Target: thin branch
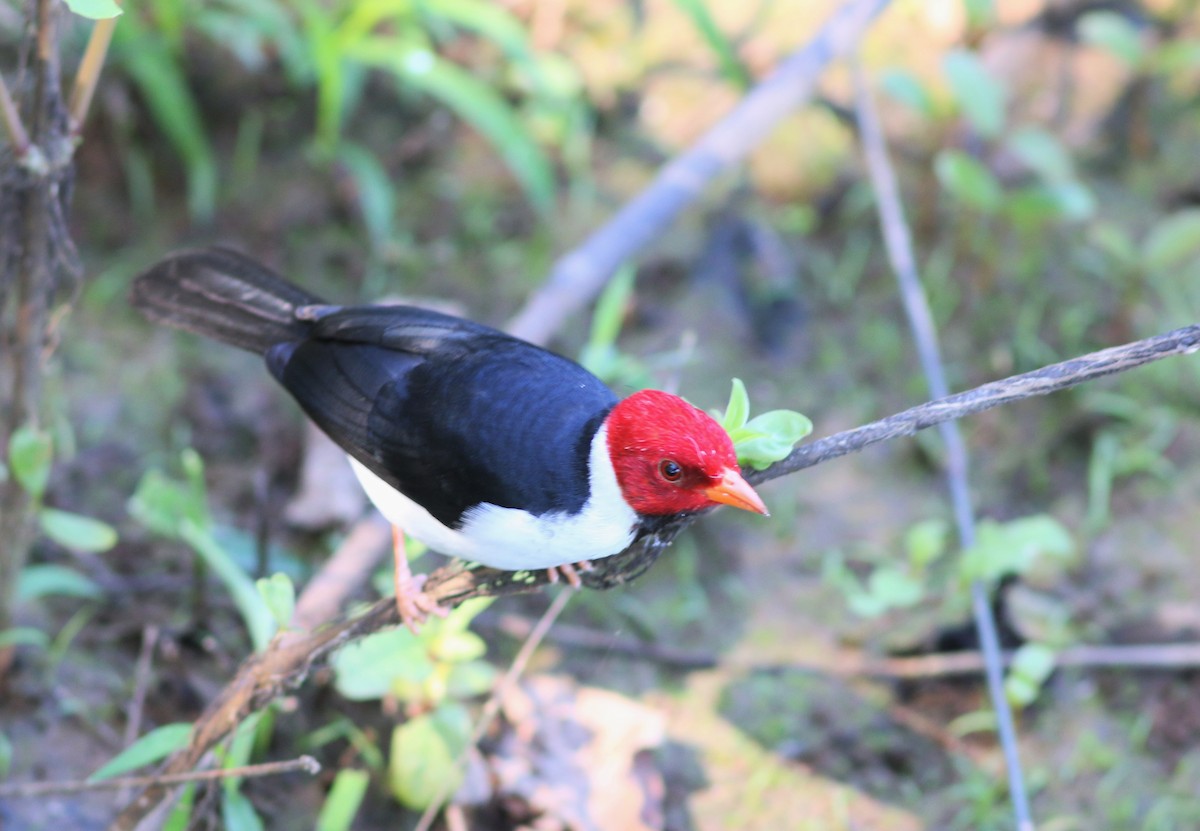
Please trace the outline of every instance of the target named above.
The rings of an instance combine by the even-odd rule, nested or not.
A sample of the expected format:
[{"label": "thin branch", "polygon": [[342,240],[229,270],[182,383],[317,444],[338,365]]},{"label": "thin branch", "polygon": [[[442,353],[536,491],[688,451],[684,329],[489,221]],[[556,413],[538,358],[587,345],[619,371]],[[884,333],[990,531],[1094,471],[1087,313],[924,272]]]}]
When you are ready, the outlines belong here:
[{"label": "thin branch", "polygon": [[[837,655],[830,661],[803,661],[789,667],[843,677],[865,677],[899,680],[916,680],[977,675],[986,668],[987,657],[980,651],[957,651],[909,657],[881,658],[854,653]],[[1054,662],[1055,668],[1104,669],[1149,669],[1169,671],[1189,671],[1200,667],[1200,642],[1121,645],[1077,645],[1055,652]],[[1016,652],[1001,652],[1001,663],[1005,666],[1011,665]],[[748,670],[764,670],[767,666],[739,667]]]},{"label": "thin branch", "polygon": [[778,478],[884,441],[914,434],[923,429],[1024,399],[1051,394],[1101,377],[1129,370],[1166,357],[1190,354],[1200,351],[1200,322],[1156,336],[1105,349],[1018,375],[985,384],[975,388],[916,406],[880,420],[818,440],[798,448],[787,457],[764,471],[750,474],[747,478],[756,483]]},{"label": "thin branch", "polygon": [[182,773],[113,778],[97,781],[47,782],[17,783],[0,785],[0,798],[38,798],[47,796],[74,794],[93,791],[156,786],[172,786],[194,782],[238,778],[263,777],[295,772],[303,772],[313,776],[321,772],[321,766],[315,758],[305,755],[292,760],[251,765],[233,768],[186,772]]},{"label": "thin branch", "polygon": [[114,17],[96,21],[92,31],[74,81],[69,103],[69,114],[71,130],[77,134],[81,131],[95,91],[118,18]]},{"label": "thin branch", "polygon": [[16,157],[21,159],[28,152],[30,145],[30,140],[14,101],[2,76],[0,76],[0,118],[8,135]]},{"label": "thin branch", "polygon": [[[910,229],[905,219],[898,187],[876,111],[860,65],[856,63],[853,69],[856,107],[862,142],[878,207],[887,254],[898,284],[903,303],[930,393],[934,397],[945,398],[949,392],[933,317],[917,271]],[[997,731],[1003,752],[1015,822],[1019,831],[1031,831],[1034,827],[1020,759],[1016,728],[1005,690],[998,632],[987,584],[977,579],[970,585],[972,612],[983,653],[987,658],[985,669],[989,695],[997,721]],[[976,524],[970,494],[968,453],[956,421],[947,421],[937,425],[947,452],[944,469],[961,546],[966,549],[975,544]]]},{"label": "thin branch", "polygon": [[771,74],[752,89],[739,104],[687,150],[662,169],[653,182],[588,239],[556,263],[546,283],[534,293],[508,327],[513,334],[536,343],[544,343],[575,312],[597,295],[621,263],[661,236],[667,226],[696,198],[707,184],[749,154],[777,124],[811,98],[818,79],[828,64],[852,50],[875,18],[888,4],[888,0],[851,0],[839,6],[809,43],[780,63]]}]

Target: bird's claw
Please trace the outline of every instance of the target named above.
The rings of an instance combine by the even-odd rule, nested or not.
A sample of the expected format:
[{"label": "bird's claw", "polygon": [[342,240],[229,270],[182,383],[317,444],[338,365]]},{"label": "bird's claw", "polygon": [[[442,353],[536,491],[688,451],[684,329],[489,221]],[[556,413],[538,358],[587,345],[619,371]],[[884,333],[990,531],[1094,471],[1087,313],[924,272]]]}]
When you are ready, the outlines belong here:
[{"label": "bird's claw", "polygon": [[582,588],[582,581],[580,577],[580,572],[591,572],[594,567],[591,561],[584,560],[574,563],[567,563],[547,568],[547,576],[550,583],[555,583],[559,581],[560,574],[567,584],[574,589]]},{"label": "bird's claw", "polygon": [[441,605],[423,590],[428,575],[421,574],[397,582],[396,604],[398,613],[403,624],[414,634],[418,633],[420,625],[424,624],[430,614],[445,618],[450,610]]}]

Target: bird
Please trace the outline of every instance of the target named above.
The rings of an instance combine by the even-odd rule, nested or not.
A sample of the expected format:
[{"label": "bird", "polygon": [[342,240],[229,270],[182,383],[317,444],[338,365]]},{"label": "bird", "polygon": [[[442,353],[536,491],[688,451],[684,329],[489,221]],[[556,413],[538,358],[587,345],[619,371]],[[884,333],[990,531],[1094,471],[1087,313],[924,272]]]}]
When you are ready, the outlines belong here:
[{"label": "bird", "polygon": [[424,591],[425,576],[413,576],[403,547],[406,533],[439,553],[507,571],[545,571],[552,582],[561,577],[576,589],[594,561],[619,554],[663,519],[725,505],[767,516],[767,506],[742,475],[730,436],[713,417],[673,393],[647,389],[622,398],[575,361],[480,323],[411,305],[331,305],[247,255],[226,247],[215,246],[174,252],[136,276],[130,290],[131,304],[152,321],[186,330],[262,356],[267,369],[313,422],[344,450],[368,498],[393,527],[396,605],[402,622],[415,633],[430,615],[448,611]]}]

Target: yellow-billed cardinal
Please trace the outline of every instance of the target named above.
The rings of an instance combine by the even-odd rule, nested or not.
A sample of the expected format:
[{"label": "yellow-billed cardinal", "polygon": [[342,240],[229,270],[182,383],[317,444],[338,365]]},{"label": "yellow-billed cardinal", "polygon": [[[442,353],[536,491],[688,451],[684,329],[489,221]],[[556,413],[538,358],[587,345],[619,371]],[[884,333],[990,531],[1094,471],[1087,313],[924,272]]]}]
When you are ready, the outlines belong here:
[{"label": "yellow-billed cardinal", "polygon": [[[396,529],[402,529],[436,551],[504,570],[546,569],[578,586],[577,566],[624,551],[652,519],[698,511],[720,503],[766,515],[766,506],[740,473],[730,436],[711,417],[675,395],[647,389],[620,401],[604,384],[577,363],[483,325],[427,310],[400,305],[330,306],[244,255],[219,247],[175,253],[147,270],[133,284],[131,300],[147,317],[263,355],[269,371],[296,399],[310,418],[349,454],[353,468],[371,500]],[[403,621],[413,629],[430,612],[445,613],[421,589],[425,578],[412,578],[396,530],[397,602]]]}]

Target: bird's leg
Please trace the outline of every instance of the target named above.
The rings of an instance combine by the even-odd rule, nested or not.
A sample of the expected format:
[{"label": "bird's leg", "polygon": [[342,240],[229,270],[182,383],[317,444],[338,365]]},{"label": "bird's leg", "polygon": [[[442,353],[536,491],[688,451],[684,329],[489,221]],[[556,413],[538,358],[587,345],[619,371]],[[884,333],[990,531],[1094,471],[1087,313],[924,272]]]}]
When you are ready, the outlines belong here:
[{"label": "bird's leg", "polygon": [[551,583],[558,583],[560,573],[567,584],[573,588],[578,589],[582,587],[582,582],[578,572],[590,572],[594,567],[591,561],[584,560],[574,563],[568,563],[548,568],[547,573],[548,578]]},{"label": "bird's leg", "polygon": [[397,610],[404,625],[416,635],[419,625],[424,623],[430,612],[444,618],[450,610],[440,605],[423,591],[426,575],[413,576],[405,549],[405,541],[402,529],[393,524],[392,529],[394,564],[394,587]]}]

